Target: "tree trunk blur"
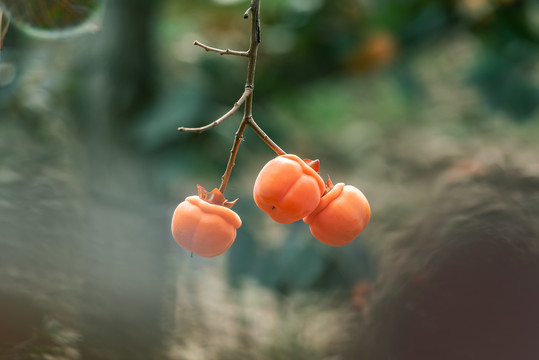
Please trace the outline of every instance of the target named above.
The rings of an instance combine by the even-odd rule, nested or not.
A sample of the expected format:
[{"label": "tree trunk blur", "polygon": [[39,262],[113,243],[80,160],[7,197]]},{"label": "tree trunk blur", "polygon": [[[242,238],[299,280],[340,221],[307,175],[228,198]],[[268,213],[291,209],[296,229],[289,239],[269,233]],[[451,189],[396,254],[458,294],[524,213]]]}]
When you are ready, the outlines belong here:
[{"label": "tree trunk blur", "polygon": [[81,353],[83,359],[145,359],[162,359],[163,339],[162,320],[164,316],[165,270],[165,256],[170,236],[167,231],[168,223],[153,212],[159,197],[148,171],[149,159],[130,145],[128,140],[129,126],[141,110],[151,102],[155,88],[153,77],[151,22],[153,13],[159,2],[142,0],[113,0],[107,5],[103,27],[96,44],[78,70],[85,83],[83,92],[75,111],[82,111],[81,136],[89,157],[86,177],[88,193],[87,235],[84,247],[84,287],[82,314],[82,336]]}]

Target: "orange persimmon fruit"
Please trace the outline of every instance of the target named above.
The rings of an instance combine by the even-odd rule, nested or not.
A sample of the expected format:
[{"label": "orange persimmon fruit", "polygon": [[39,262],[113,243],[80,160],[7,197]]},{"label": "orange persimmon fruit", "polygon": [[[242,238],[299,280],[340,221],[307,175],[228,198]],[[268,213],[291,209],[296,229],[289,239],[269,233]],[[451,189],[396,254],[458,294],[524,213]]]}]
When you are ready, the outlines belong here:
[{"label": "orange persimmon fruit", "polygon": [[279,223],[286,224],[300,220],[312,212],[318,205],[325,188],[324,182],[317,172],[319,168],[319,161],[303,160],[292,153],[278,156],[270,161],[262,168],[255,181],[253,193],[254,199],[258,207],[268,214],[272,219]]},{"label": "orange persimmon fruit", "polygon": [[368,200],[360,190],[353,186],[340,183],[333,186],[328,180],[328,189],[315,210],[303,219],[305,223],[309,224],[310,231],[314,237],[323,243],[332,246],[343,246],[352,242],[367,225],[369,221],[371,212]]},{"label": "orange persimmon fruit", "polygon": [[175,240],[180,246],[189,251],[202,257],[214,257],[223,253],[231,246],[235,239],[236,235],[236,229],[240,227],[242,222],[240,218],[234,211],[230,209],[235,202],[228,202],[217,188],[210,192],[200,186],[198,188],[199,196],[190,196],[178,205],[174,212],[172,219],[171,228],[172,234]]}]

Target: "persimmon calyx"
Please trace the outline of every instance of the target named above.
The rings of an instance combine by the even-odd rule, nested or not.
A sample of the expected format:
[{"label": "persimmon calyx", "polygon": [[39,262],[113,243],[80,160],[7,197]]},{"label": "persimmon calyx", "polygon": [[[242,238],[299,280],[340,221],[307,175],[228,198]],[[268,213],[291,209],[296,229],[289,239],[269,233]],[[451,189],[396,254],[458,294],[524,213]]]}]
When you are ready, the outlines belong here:
[{"label": "persimmon calyx", "polygon": [[320,166],[320,162],[319,159],[312,160],[310,159],[303,159],[303,161],[317,173],[319,173]]},{"label": "persimmon calyx", "polygon": [[332,183],[331,179],[328,174],[328,180],[325,184],[325,190],[322,196],[328,193],[332,190],[335,185]]},{"label": "persimmon calyx", "polygon": [[228,202],[220,190],[216,188],[209,192],[203,187],[197,184],[198,195],[200,199],[212,204],[223,206],[230,209],[239,200],[237,199]]}]

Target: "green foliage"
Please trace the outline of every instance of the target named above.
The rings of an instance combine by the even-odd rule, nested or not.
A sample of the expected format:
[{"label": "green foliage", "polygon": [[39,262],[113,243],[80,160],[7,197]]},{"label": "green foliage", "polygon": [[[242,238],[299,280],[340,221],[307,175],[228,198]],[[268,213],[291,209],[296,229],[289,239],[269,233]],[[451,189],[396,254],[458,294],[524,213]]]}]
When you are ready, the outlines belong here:
[{"label": "green foliage", "polygon": [[[406,64],[422,51],[431,49],[456,35],[469,36],[477,40],[476,49],[480,53],[475,64],[471,64],[468,70],[468,78],[494,110],[504,112],[518,121],[530,119],[537,109],[537,85],[531,75],[538,58],[538,40],[537,27],[533,25],[533,2],[529,0],[472,3],[467,1],[457,2],[416,0],[412,1],[385,1],[366,3],[351,0],[339,1],[324,0],[316,1],[273,1],[262,4],[263,16],[262,39],[257,74],[257,95],[255,100],[269,100],[284,89],[311,84],[319,79],[328,77],[365,75],[380,67],[375,63],[383,59],[372,59],[366,64],[360,64],[366,59],[358,58],[374,34],[381,32],[394,42],[395,47],[393,60],[387,60],[395,75],[406,82],[402,90],[405,96],[421,96],[416,78],[419,74],[411,73]],[[223,31],[233,31],[234,27],[240,28],[242,20],[235,20],[233,14],[241,11],[243,4],[237,2],[228,6],[214,6],[213,16],[207,10],[208,3],[187,2],[181,9],[216,25],[227,20],[232,28],[224,29],[219,26],[207,26],[190,29],[210,39],[221,36]],[[219,73],[224,74],[219,69],[230,69],[230,61],[211,61],[212,55],[200,57],[204,71],[216,82],[221,85],[217,88],[208,83],[208,90],[228,94],[228,87],[242,79],[227,70],[224,79]],[[242,44],[246,44],[246,35]]]},{"label": "green foliage", "polygon": [[358,239],[344,249],[329,247],[320,243],[312,237],[305,223],[299,222],[286,226],[284,240],[272,238],[264,239],[264,243],[278,242],[281,246],[269,248],[260,244],[255,240],[268,236],[263,233],[258,235],[250,229],[239,231],[235,244],[228,252],[227,262],[230,280],[240,286],[242,278],[255,278],[260,284],[267,286],[283,294],[315,289],[321,290],[350,288],[358,279],[372,279],[375,273],[375,263],[370,250],[365,245],[362,238]]},{"label": "green foliage", "polygon": [[[440,64],[432,59],[457,38],[469,46],[451,76],[446,87],[456,92],[469,85],[478,90],[483,102],[479,106],[517,121],[533,119],[536,113],[537,89],[530,75],[536,60],[535,34],[528,25],[529,20],[521,10],[531,5],[525,0],[512,4],[496,3],[482,13],[474,12],[462,4],[443,1],[385,1],[366,3],[354,1],[272,1],[262,3],[262,39],[257,66],[254,117],[269,135],[288,151],[326,158],[326,170],[348,175],[365,171],[357,160],[376,152],[393,158],[380,160],[399,163],[398,150],[383,149],[379,139],[384,136],[395,137],[404,127],[453,122],[456,130],[464,122],[488,123],[488,112],[466,118],[417,115],[437,85],[443,78],[426,79],[425,74],[434,73]],[[209,123],[228,110],[241,94],[245,62],[241,59],[225,57],[186,47],[195,39],[212,46],[242,50],[248,45],[248,24],[240,18],[246,4],[242,2],[220,5],[216,2],[185,1],[181,3],[167,2],[163,23],[171,25],[163,28],[163,51],[171,55],[179,36],[185,44],[177,55],[180,64],[169,64],[165,71],[178,75],[165,80],[166,96],[139,119],[136,135],[144,149],[161,155],[162,171],[168,172],[171,181],[211,176],[211,169],[223,169],[239,114],[218,127],[200,135],[174,134],[176,126],[199,126]],[[251,185],[268,152],[263,144],[247,130],[245,143],[240,150],[239,168],[232,179],[230,191],[240,200],[235,209],[243,219],[236,241],[227,254],[229,278],[238,285],[244,277],[253,277],[260,283],[284,293],[317,288],[346,287],[359,279],[373,277],[375,265],[366,243],[370,239],[360,239],[344,249],[328,248],[316,242],[302,223],[287,226],[282,239],[272,239],[259,230],[261,213],[253,207],[251,190],[233,186],[239,180]],[[372,40],[385,41],[382,53],[369,53]],[[411,160],[407,165],[424,174],[430,170]],[[444,107],[459,108],[450,98]],[[500,57],[499,47],[510,49]],[[189,31],[190,37],[180,37],[184,31]],[[276,241],[282,246],[267,246]]]},{"label": "green foliage", "polygon": [[[102,279],[149,279],[167,261],[181,263],[178,293],[181,304],[175,316],[192,317],[191,323],[165,314],[183,333],[174,341],[189,349],[194,343],[193,358],[205,351],[215,351],[215,358],[322,358],[318,340],[306,343],[299,331],[324,309],[339,309],[333,304],[322,306],[320,300],[334,295],[340,305],[350,306],[350,289],[355,282],[376,279],[378,253],[395,237],[409,231],[404,222],[426,215],[425,203],[449,182],[464,182],[494,167],[516,167],[529,179],[537,178],[538,103],[537,98],[537,26],[533,26],[531,1],[472,1],[487,7],[472,10],[467,1],[262,0],[262,39],[257,66],[254,112],[255,121],[286,151],[321,160],[321,176],[360,186],[372,203],[373,217],[366,231],[350,245],[336,249],[317,242],[302,222],[274,228],[252,199],[252,186],[259,169],[275,154],[248,128],[225,196],[239,200],[234,209],[244,221],[230,250],[219,259],[192,259],[174,244],[168,229],[174,205],[195,192],[197,183],[209,189],[218,186],[242,111],[204,134],[177,133],[178,126],[197,127],[211,122],[230,109],[243,90],[246,59],[207,53],[191,44],[196,39],[212,46],[244,50],[248,41],[248,23],[242,17],[248,1],[163,0],[160,13],[141,13],[131,0],[121,2],[133,12],[115,9],[117,22],[109,23],[100,34],[61,41],[36,41],[25,32],[10,28],[0,66],[0,215],[4,234],[0,260],[5,287],[27,288],[37,300],[48,296],[55,307],[67,306],[57,299],[83,299],[93,306],[121,287],[113,286],[81,296],[83,281],[66,278],[66,273],[76,277],[83,265],[78,246],[93,247]],[[161,293],[130,282],[130,288],[142,294],[97,310],[106,326],[95,328],[113,345],[145,345],[137,339],[122,343],[114,338],[122,308]],[[278,299],[271,315],[278,340],[263,345],[250,323],[264,322],[256,312],[242,320],[241,313],[253,309],[268,312],[267,300]],[[88,224],[87,209],[86,196],[99,205],[95,214],[117,225],[76,237]],[[341,339],[342,323],[330,312],[313,331],[322,338]],[[284,313],[280,307],[296,295],[305,296],[312,309],[297,316],[290,330],[282,326],[303,303]],[[145,239],[117,234],[136,226],[157,230]],[[245,342],[233,342],[229,323],[243,323]],[[112,190],[86,194],[86,187],[96,188],[95,178],[102,178]],[[158,188],[132,191],[128,184],[145,179]],[[108,152],[103,143],[124,144],[127,155]],[[95,158],[106,170],[91,172],[82,158]],[[250,288],[261,296],[242,303],[237,295]],[[128,319],[150,316],[160,306],[151,306],[149,311],[133,311]],[[207,269],[214,269],[219,280],[224,274],[235,288],[214,281]],[[338,323],[336,337],[327,337],[327,318]],[[210,348],[219,341],[220,334],[233,349]],[[121,165],[136,166],[141,172],[130,176]],[[72,300],[74,311],[65,317],[76,319],[82,310]],[[80,140],[93,133],[93,151]],[[155,248],[170,245],[169,260]],[[64,346],[70,348],[89,342],[85,337]],[[138,261],[150,256],[155,266]],[[219,314],[235,318],[221,323]],[[129,327],[127,332],[145,327]]]},{"label": "green foliage", "polygon": [[521,65],[510,60],[503,54],[488,52],[483,55],[469,75],[470,81],[479,88],[485,99],[490,106],[495,109],[499,109],[508,112],[516,121],[522,121],[530,118],[534,113],[539,105],[539,89],[527,73],[526,68],[528,61],[517,61],[520,63],[525,62]]},{"label": "green foliage", "polygon": [[[533,73],[537,63],[537,28],[532,26],[532,1],[487,2],[489,7],[479,10],[466,7],[467,2],[430,1],[278,0],[262,2],[262,39],[257,66],[254,117],[267,133],[287,151],[321,158],[325,177],[330,170],[346,179],[362,178],[367,171],[397,178],[393,166],[408,166],[408,177],[428,174],[439,159],[421,162],[420,156],[412,160],[400,156],[413,141],[403,141],[403,131],[428,125],[449,128],[460,136],[482,133],[498,119],[521,122],[537,119],[537,85]],[[115,59],[77,63],[76,68],[80,73],[107,64],[113,64],[108,74],[119,86],[109,106],[131,106],[133,117],[119,124],[119,134],[127,136],[136,149],[152,159],[152,172],[170,191],[170,198],[180,202],[199,183],[210,189],[217,186],[226,164],[239,113],[218,127],[202,134],[176,133],[177,126],[195,127],[210,123],[229,109],[244,89],[245,59],[216,55],[191,46],[195,39],[213,46],[243,50],[248,46],[248,23],[242,17],[248,1],[225,2],[192,0],[178,1],[168,0],[152,19],[153,38],[140,42],[144,29],[133,29],[133,34],[117,34],[109,46],[125,45],[125,53]],[[249,276],[283,293],[313,288],[346,287],[357,279],[372,277],[375,266],[365,237],[344,249],[328,248],[316,242],[301,223],[287,226],[282,239],[274,239],[259,230],[261,214],[252,203],[251,187],[257,172],[272,153],[247,129],[227,197],[241,197],[236,208],[243,220],[236,242],[229,251],[227,264],[231,281]],[[118,77],[119,69],[139,61],[141,52],[151,57],[154,68],[147,67],[147,76],[158,81],[158,92],[150,96],[131,85],[129,78]],[[454,43],[464,44],[449,65],[437,60],[447,56]],[[480,95],[480,101],[468,106],[461,101],[470,93]],[[51,25],[54,32],[71,26],[67,18]],[[373,40],[382,41],[382,52],[368,52]],[[90,17],[102,3],[94,0],[90,10],[84,13]],[[92,109],[76,106],[76,117]],[[15,51],[8,49],[3,59],[11,59]],[[430,113],[424,109],[433,104],[440,107]],[[449,69],[444,76],[431,77],[445,68]],[[282,247],[267,245],[282,240]],[[76,79],[69,79],[69,83],[76,88]],[[8,0],[0,0],[8,10]],[[146,45],[155,40],[156,48]],[[17,78],[25,71],[18,68]],[[436,96],[447,99],[444,104]],[[96,124],[84,123],[89,128]]]}]

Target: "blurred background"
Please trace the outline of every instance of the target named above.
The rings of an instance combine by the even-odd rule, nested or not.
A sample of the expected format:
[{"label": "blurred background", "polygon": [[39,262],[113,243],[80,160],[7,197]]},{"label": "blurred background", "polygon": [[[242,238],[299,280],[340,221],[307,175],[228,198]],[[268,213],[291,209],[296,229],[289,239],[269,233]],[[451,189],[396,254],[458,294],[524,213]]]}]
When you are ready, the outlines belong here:
[{"label": "blurred background", "polygon": [[[3,22],[12,17],[0,59],[0,359],[341,359],[356,358],[343,350],[353,343],[379,279],[393,274],[383,266],[387,254],[399,254],[394,245],[430,214],[448,188],[504,174],[504,186],[518,199],[537,198],[539,171],[539,4],[531,0],[274,0],[261,2],[262,41],[257,64],[253,110],[255,120],[286,152],[321,161],[321,176],[359,187],[369,199],[373,213],[369,225],[356,241],[343,248],[331,248],[315,240],[304,223],[276,225],[253,202],[251,189],[260,168],[276,155],[248,128],[225,197],[239,200],[234,209],[244,221],[230,250],[212,260],[197,257],[177,246],[170,233],[170,219],[177,204],[196,192],[197,183],[210,190],[219,186],[242,111],[219,126],[201,134],[178,133],[176,128],[204,126],[228,111],[243,92],[247,64],[244,58],[221,56],[191,45],[195,39],[217,48],[247,49],[250,23],[242,18],[250,2],[243,0],[169,0],[45,1],[40,8],[27,1],[2,0]],[[463,215],[457,207],[478,194],[461,190],[452,197],[447,217]],[[66,5],[82,17],[64,16]],[[488,203],[489,196],[477,195],[480,203]],[[529,180],[523,189],[516,178]]]}]

